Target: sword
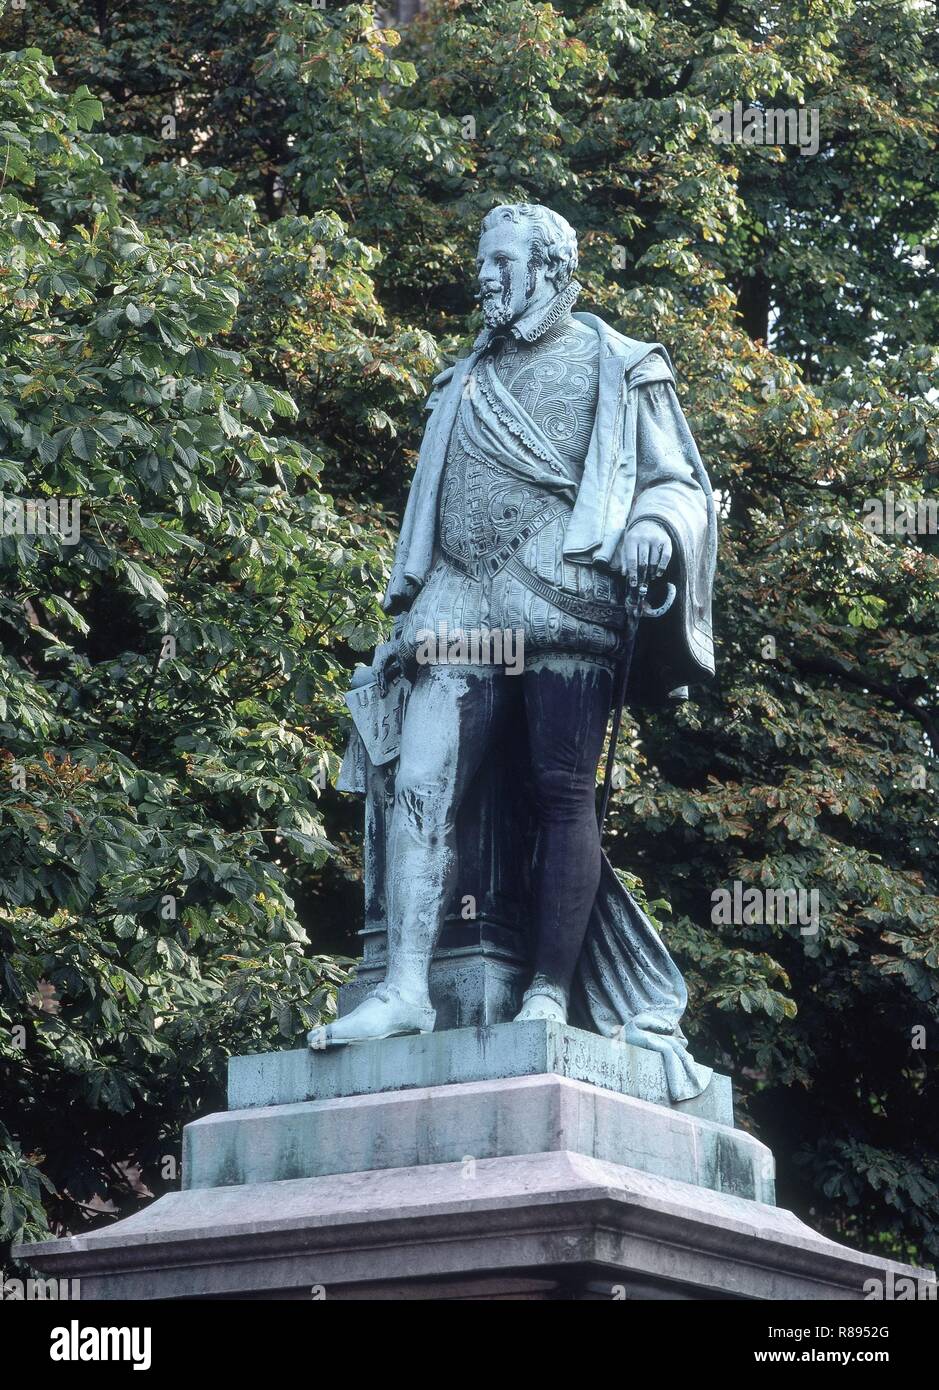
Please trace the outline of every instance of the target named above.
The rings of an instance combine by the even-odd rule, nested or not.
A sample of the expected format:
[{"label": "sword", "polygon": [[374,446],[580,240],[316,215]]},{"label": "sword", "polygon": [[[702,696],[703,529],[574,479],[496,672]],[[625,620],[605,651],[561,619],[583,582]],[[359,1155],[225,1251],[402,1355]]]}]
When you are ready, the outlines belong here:
[{"label": "sword", "polygon": [[660,617],[669,610],[676,596],[676,587],[668,582],[666,595],[662,604],[655,608],[646,607],[645,601],[649,586],[642,582],[638,587],[636,599],[626,605],[629,616],[629,630],[625,650],[618,664],[616,674],[616,696],[613,719],[598,820],[598,825],[601,835],[605,821],[611,793],[616,749],[640,622],[642,618]]}]

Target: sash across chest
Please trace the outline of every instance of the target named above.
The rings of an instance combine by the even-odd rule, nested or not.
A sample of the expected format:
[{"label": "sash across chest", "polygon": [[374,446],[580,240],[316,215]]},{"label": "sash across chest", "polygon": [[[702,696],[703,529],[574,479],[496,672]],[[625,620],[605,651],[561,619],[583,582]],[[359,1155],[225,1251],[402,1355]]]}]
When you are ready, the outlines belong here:
[{"label": "sash across chest", "polygon": [[475,560],[471,561],[444,549],[448,563],[470,578],[479,581],[485,577],[494,578],[516,554],[522,545],[552,521],[568,512],[570,509],[553,498],[548,500],[528,519],[510,539],[503,541],[497,549]]}]

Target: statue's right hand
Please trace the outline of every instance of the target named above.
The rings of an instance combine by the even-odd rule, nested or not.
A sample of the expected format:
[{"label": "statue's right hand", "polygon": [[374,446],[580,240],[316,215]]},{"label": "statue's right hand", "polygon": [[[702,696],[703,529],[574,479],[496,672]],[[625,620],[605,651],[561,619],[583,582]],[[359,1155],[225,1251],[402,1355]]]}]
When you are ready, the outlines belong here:
[{"label": "statue's right hand", "polygon": [[372,664],[379,693],[383,698],[386,693],[388,684],[401,672],[399,642],[396,637],[393,640],[379,644],[375,649]]}]

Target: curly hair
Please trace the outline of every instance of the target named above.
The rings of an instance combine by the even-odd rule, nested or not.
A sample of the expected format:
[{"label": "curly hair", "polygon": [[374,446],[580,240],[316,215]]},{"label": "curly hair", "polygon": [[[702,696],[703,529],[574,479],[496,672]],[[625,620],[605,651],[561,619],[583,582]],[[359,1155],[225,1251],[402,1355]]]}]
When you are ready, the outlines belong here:
[{"label": "curly hair", "polygon": [[572,280],[578,264],[577,232],[562,216],[545,206],[525,203],[509,205],[500,205],[492,209],[484,218],[481,227],[482,232],[490,230],[500,220],[529,224],[531,231],[532,263],[545,265],[559,292],[564,290]]}]

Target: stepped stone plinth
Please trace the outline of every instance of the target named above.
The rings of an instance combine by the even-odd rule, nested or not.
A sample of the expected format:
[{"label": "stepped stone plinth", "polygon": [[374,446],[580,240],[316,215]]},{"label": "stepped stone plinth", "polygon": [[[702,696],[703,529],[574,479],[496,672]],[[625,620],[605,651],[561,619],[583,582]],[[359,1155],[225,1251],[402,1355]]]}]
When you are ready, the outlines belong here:
[{"label": "stepped stone plinth", "polygon": [[18,1254],[48,1277],[80,1278],[83,1298],[428,1299],[863,1299],[871,1285],[911,1277],[934,1288],[935,1276],[849,1249],[820,1236],[774,1203],[772,1153],[734,1125],[729,1078],[715,1074],[703,1096],[670,1105],[659,1055],[555,1023],[533,1022],[458,1029],[316,1052],[307,1050],[233,1058],[229,1067],[229,1111],[197,1120],[184,1131],[183,1187],[125,1220],[94,1233],[19,1247]]}]

